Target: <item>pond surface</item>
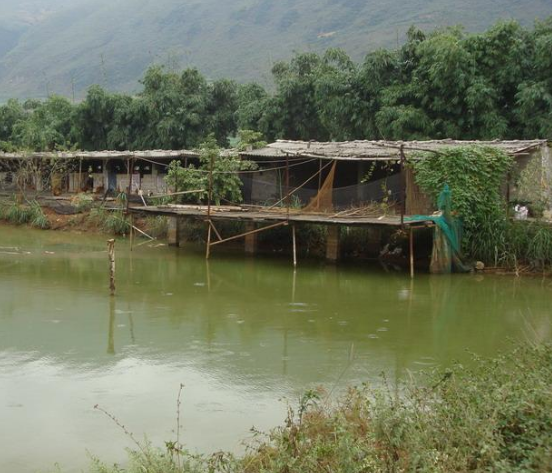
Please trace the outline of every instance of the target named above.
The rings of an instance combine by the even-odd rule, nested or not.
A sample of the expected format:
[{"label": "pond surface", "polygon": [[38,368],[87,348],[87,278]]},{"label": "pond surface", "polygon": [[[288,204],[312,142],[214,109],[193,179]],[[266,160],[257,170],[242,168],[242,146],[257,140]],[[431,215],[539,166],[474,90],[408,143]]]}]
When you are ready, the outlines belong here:
[{"label": "pond surface", "polygon": [[380,383],[382,371],[391,382],[407,377],[409,372],[457,361],[469,363],[470,351],[486,356],[508,348],[514,340],[552,339],[551,282],[536,278],[519,279],[499,276],[418,276],[412,282],[406,274],[385,272],[379,268],[335,266],[300,261],[295,274],[287,258],[249,258],[216,252],[207,264],[200,247],[179,249],[145,244],[130,254],[126,240],[117,241],[117,295],[113,300],[108,293],[107,237],[0,227],[0,471],[14,473],[50,470],[57,461],[66,472],[81,471],[88,463],[87,452],[113,462],[125,460],[124,448],[133,445],[114,423],[93,407],[97,403],[121,420],[140,439],[145,433],[156,445],[175,438],[177,392],[182,382],[182,440],[192,451],[211,452],[221,449],[239,451],[252,426],[264,430],[283,422],[287,402],[295,403],[303,390],[322,385],[329,390],[363,382]]}]

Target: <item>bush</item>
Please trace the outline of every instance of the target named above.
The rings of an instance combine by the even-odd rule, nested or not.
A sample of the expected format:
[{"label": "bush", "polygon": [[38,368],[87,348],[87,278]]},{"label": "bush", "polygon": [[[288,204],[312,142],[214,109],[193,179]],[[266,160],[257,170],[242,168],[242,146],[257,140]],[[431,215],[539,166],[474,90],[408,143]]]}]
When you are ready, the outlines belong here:
[{"label": "bush", "polygon": [[91,471],[105,473],[171,473],[211,472],[280,473],[356,472],[360,473],[417,471],[424,472],[463,472],[467,471],[522,472],[549,472],[552,461],[552,344],[538,346],[523,346],[493,360],[476,359],[473,368],[468,369],[460,365],[434,371],[411,385],[401,387],[399,395],[390,389],[352,388],[339,402],[331,404],[323,392],[309,391],[301,399],[296,411],[291,409],[284,425],[266,434],[257,433],[257,441],[243,457],[222,453],[206,456],[190,455],[176,442],[167,442],[165,451],[154,449],[151,445],[139,443],[125,430],[139,448],[130,454],[128,465],[124,468],[106,466],[96,459]]},{"label": "bush", "polygon": [[154,238],[162,238],[167,236],[168,230],[168,221],[167,217],[161,216],[148,216],[145,220],[145,232]]},{"label": "bush", "polygon": [[97,226],[101,230],[107,233],[121,235],[125,235],[129,233],[130,229],[130,224],[126,218],[122,209],[114,210],[107,210],[101,206],[97,208],[93,208],[90,212],[89,221]]},{"label": "bush", "polygon": [[42,229],[46,229],[50,227],[50,223],[47,217],[44,213],[40,205],[35,201],[28,202],[24,204],[19,204],[15,198],[12,200],[4,200],[0,202],[0,219],[16,225],[28,224],[34,227]]}]

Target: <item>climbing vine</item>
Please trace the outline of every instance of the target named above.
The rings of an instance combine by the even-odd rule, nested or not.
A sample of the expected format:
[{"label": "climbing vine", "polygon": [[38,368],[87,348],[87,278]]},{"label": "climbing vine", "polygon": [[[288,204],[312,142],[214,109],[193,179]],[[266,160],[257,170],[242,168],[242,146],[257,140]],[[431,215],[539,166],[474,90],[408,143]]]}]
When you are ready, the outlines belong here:
[{"label": "climbing vine", "polygon": [[464,249],[471,253],[476,239],[483,237],[490,240],[491,245],[499,235],[492,232],[493,224],[499,229],[506,221],[506,204],[501,189],[506,180],[507,174],[513,165],[513,158],[501,150],[479,146],[468,146],[464,147],[448,148],[436,153],[425,153],[414,156],[410,161],[413,167],[417,184],[435,200],[446,184],[450,187],[452,198],[452,210],[462,220],[464,231]]}]

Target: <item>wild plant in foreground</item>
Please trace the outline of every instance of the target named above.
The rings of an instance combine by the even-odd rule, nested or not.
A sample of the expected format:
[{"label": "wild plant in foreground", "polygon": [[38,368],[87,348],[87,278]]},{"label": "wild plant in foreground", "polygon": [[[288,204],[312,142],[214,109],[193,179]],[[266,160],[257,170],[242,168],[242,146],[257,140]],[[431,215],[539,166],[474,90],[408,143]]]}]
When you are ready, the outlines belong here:
[{"label": "wild plant in foreground", "polygon": [[297,410],[289,408],[288,417],[283,425],[265,434],[255,432],[255,441],[241,457],[221,452],[208,456],[191,455],[180,444],[180,406],[181,386],[178,397],[176,441],[166,443],[164,450],[156,449],[147,442],[140,442],[113,416],[104,411],[135,443],[137,449],[129,452],[128,465],[108,467],[95,459],[90,471],[97,473],[258,473],[316,473],[320,472],[383,473],[413,471],[442,473],[476,471],[513,472],[552,472],[552,344],[536,346],[524,346],[491,360],[476,359],[473,367],[468,369],[460,365],[434,371],[399,389],[362,387],[352,388],[337,402],[332,402],[320,391],[309,391],[301,398]]}]

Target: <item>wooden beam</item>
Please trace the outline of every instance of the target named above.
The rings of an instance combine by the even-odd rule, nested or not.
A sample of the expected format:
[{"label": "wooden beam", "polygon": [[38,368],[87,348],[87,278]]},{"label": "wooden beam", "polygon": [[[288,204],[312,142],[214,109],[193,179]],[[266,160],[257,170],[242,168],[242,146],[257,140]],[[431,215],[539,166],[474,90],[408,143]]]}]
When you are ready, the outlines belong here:
[{"label": "wooden beam", "polygon": [[275,228],[280,226],[284,226],[288,225],[288,221],[280,222],[262,227],[251,231],[242,233],[222,240],[215,242],[210,244],[210,246],[214,246],[220,244],[230,241],[242,238],[248,235],[261,232],[270,229]]},{"label": "wooden beam", "polygon": [[414,250],[414,231],[412,227],[410,227],[409,232],[409,245],[410,267],[410,278],[414,278],[415,265]]},{"label": "wooden beam", "polygon": [[212,221],[213,220],[209,220],[209,222],[216,235],[219,240],[219,241],[223,240],[223,239],[218,231],[216,227]]},{"label": "wooden beam", "polygon": [[209,223],[208,228],[207,242],[206,251],[206,259],[208,260],[210,256],[211,238],[211,231],[212,227]]},{"label": "wooden beam", "polygon": [[292,232],[293,252],[293,263],[294,267],[297,267],[297,255],[296,236],[296,229],[295,225],[292,225]]}]

